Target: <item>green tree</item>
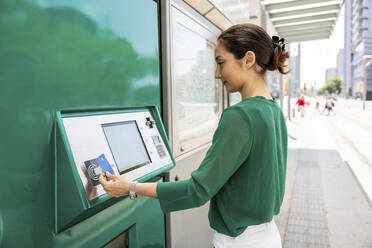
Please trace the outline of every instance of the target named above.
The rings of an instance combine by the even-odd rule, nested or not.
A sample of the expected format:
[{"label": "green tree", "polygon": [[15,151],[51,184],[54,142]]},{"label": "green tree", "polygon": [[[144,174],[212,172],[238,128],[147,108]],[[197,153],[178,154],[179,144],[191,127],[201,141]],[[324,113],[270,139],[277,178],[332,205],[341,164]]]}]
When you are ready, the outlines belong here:
[{"label": "green tree", "polygon": [[341,79],[335,77],[328,80],[325,84],[318,92],[318,94],[327,94],[325,93],[332,94],[337,94],[341,93],[341,83],[342,83]]}]

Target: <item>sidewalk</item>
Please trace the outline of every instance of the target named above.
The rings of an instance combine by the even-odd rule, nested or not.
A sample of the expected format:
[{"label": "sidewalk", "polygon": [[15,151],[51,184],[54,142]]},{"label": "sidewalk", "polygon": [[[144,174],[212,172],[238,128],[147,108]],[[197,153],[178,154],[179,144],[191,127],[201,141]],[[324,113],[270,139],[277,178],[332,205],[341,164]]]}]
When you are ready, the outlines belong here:
[{"label": "sidewalk", "polygon": [[318,112],[317,113],[311,108],[306,110],[306,115],[304,119],[298,115],[290,121],[286,121],[289,135],[289,148],[296,148],[333,149],[337,149],[343,160],[347,162],[369,200],[372,207],[372,101],[366,101],[366,110],[362,110],[362,101],[340,99],[336,104],[335,110],[336,115],[327,116],[326,113],[322,114]]},{"label": "sidewalk", "polygon": [[[367,197],[371,179],[370,154],[366,151],[371,148],[370,129],[372,115],[357,110],[357,102],[352,102],[350,106],[340,101],[336,109],[337,116],[323,116],[308,109],[304,118],[298,116],[292,120],[287,122],[289,137],[289,148],[287,172],[286,192],[280,215],[275,218],[282,236],[284,247],[351,247],[372,247],[372,210]],[[367,105],[372,112],[372,106]],[[362,175],[358,174],[362,169]],[[351,107],[349,111],[345,109]]]}]

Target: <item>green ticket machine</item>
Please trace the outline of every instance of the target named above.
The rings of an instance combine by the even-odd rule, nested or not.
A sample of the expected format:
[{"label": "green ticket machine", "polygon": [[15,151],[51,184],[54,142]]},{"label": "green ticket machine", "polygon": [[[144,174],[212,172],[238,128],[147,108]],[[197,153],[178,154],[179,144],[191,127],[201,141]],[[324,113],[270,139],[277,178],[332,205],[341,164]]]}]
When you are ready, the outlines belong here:
[{"label": "green ticket machine", "polygon": [[158,248],[166,246],[166,218],[157,199],[142,197],[132,200],[127,197],[113,198],[106,194],[97,180],[99,174],[106,171],[118,175],[125,175],[132,180],[158,182],[166,179],[166,171],[175,165],[163,124],[162,85],[160,77],[160,1],[148,0],[124,1],[78,0],[6,0],[0,2],[0,129],[1,133],[0,152],[2,170],[0,184],[0,248],[26,247],[30,248],[113,247],[137,247]]},{"label": "green ticket machine", "polygon": [[[99,226],[106,226],[107,231],[121,233],[105,245],[107,247],[139,247],[139,240],[141,235],[146,239],[151,238],[151,242],[157,242],[154,247],[164,247],[165,234],[164,217],[156,200],[140,197],[135,201],[124,199],[114,199],[105,193],[98,180],[101,173],[106,172],[117,175],[125,174],[129,179],[139,181],[162,181],[161,174],[175,165],[157,107],[140,107],[99,111],[95,110],[87,111],[63,111],[57,112],[53,146],[54,154],[53,159],[54,191],[54,231],[58,233],[63,232],[85,220],[86,218],[99,219]],[[93,226],[87,228],[94,232]],[[108,209],[100,213],[104,208]],[[116,246],[112,244],[121,244]]]}]

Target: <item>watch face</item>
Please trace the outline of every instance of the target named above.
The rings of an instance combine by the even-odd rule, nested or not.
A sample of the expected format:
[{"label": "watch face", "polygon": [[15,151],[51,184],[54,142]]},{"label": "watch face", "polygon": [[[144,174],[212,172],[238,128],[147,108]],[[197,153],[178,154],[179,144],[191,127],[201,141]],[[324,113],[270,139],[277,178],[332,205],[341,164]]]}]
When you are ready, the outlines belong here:
[{"label": "watch face", "polygon": [[135,198],[135,196],[131,193],[130,192],[129,196],[131,200],[134,200]]},{"label": "watch face", "polygon": [[135,192],[136,181],[132,182],[132,183],[129,194],[131,200],[135,200],[137,196]]},{"label": "watch face", "polygon": [[131,200],[136,200],[137,196],[138,195],[134,192],[130,192],[129,195],[129,196]]}]

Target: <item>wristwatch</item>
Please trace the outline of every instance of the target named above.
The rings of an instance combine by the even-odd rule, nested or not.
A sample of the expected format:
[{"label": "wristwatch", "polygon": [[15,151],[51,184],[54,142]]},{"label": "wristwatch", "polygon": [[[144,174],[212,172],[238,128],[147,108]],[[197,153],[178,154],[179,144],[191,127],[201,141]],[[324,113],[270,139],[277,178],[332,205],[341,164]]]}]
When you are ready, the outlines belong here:
[{"label": "wristwatch", "polygon": [[135,181],[133,181],[131,185],[130,192],[129,191],[129,196],[131,200],[136,200],[137,196],[137,194],[135,192],[135,187],[137,182]]}]

